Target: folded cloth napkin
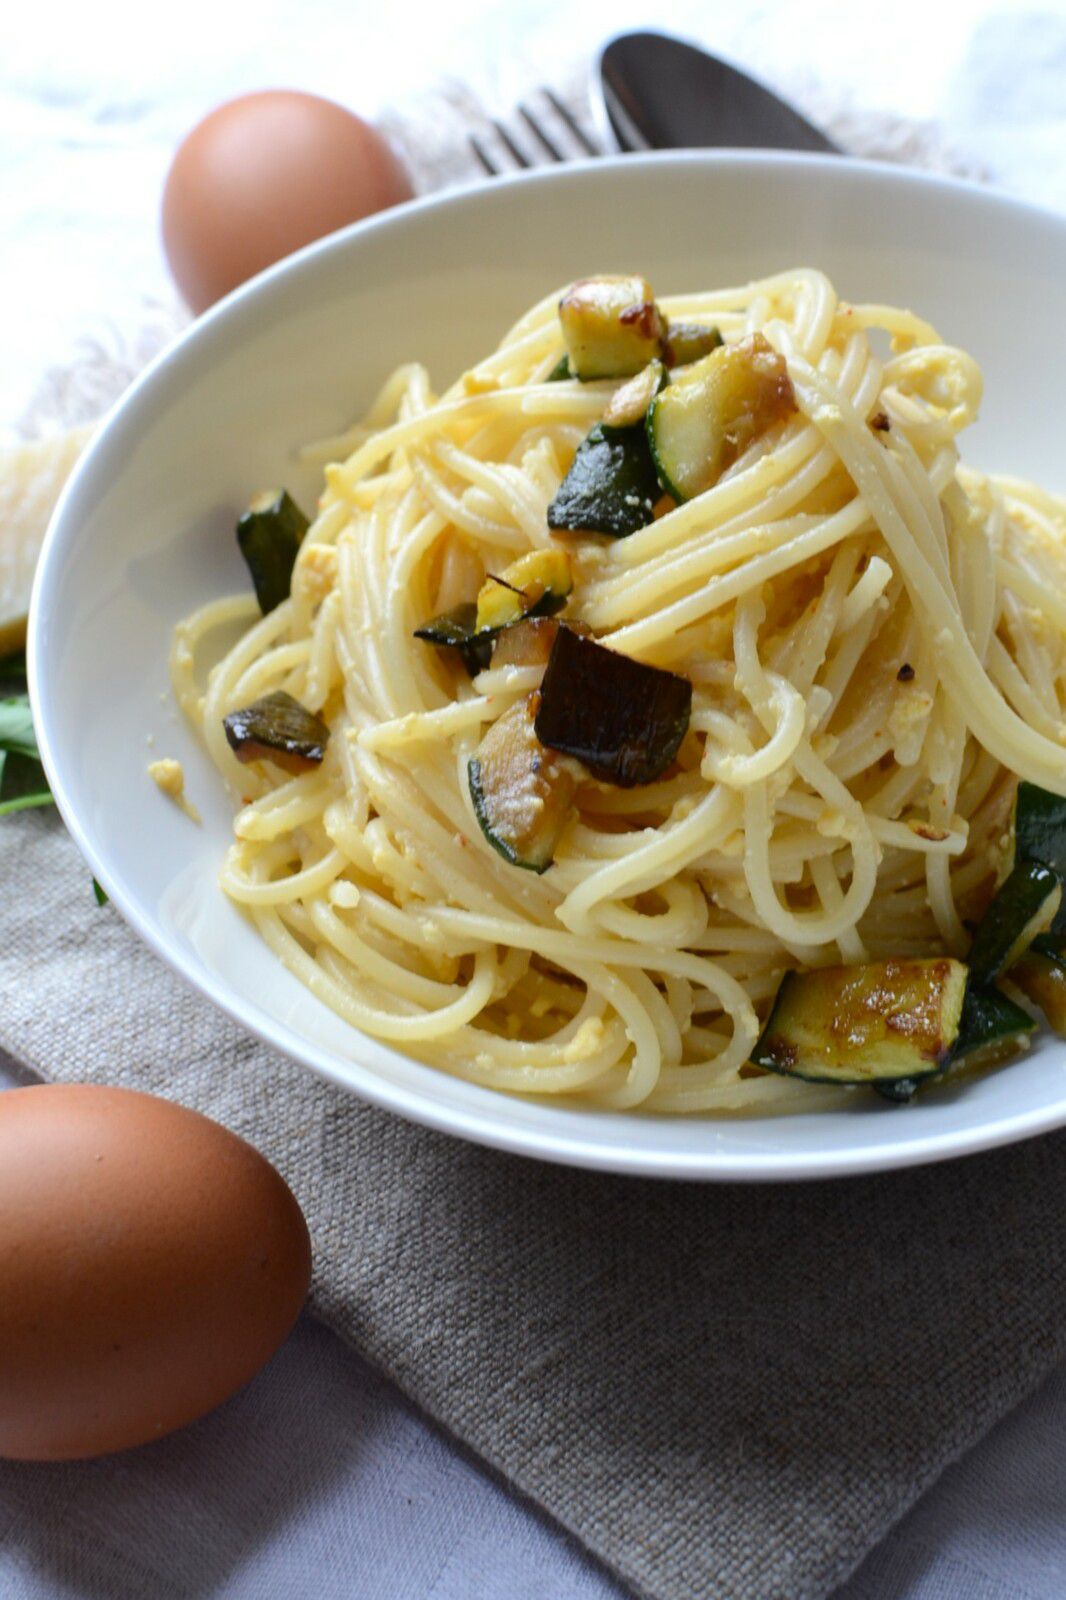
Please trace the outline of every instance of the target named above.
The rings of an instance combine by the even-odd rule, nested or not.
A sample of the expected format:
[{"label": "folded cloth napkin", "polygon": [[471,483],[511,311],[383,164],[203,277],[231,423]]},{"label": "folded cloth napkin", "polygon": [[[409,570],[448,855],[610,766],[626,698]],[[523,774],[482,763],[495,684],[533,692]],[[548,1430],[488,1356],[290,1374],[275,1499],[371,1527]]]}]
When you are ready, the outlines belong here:
[{"label": "folded cloth napkin", "polygon": [[941,1167],[860,1180],[772,1188],[675,1185],[574,1172],[476,1148],[409,1125],[325,1085],[245,1035],[163,967],[109,907],[96,907],[86,869],[55,816],[40,813],[0,826],[0,1043],[45,1078],[121,1083],[171,1096],[228,1124],[260,1147],[292,1183],[309,1220],[315,1247],[314,1308],[436,1418],[542,1505],[638,1591],[661,1600],[819,1600],[844,1578],[944,1467],[1041,1380],[1066,1353],[1066,1134]]}]

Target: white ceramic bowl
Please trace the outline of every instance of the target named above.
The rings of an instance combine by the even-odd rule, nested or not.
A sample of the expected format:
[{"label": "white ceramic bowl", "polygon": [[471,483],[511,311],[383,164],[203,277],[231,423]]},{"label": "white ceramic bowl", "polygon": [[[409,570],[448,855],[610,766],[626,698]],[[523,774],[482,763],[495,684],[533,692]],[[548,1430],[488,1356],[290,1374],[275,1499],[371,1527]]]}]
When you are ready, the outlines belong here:
[{"label": "white ceramic bowl", "polygon": [[[134,384],[93,443],[58,507],[40,563],[31,621],[30,667],[42,753],[64,819],[120,912],[172,967],[247,1028],[332,1081],[404,1116],[473,1140],[553,1160],[623,1172],[706,1179],[783,1179],[863,1172],[960,1155],[1066,1123],[1066,1048],[1044,1038],[1026,1061],[965,1087],[931,1092],[903,1110],[862,1095],[848,1112],[720,1121],[598,1113],[504,1097],[453,1079],[351,1030],[289,976],[216,886],[216,867],[230,837],[231,810],[214,771],[170,701],[165,658],[173,622],[206,599],[248,586],[232,533],[236,512],[263,482],[282,480],[309,501],[316,481],[292,463],[293,447],[349,423],[398,361],[422,359],[440,386],[489,347],[526,306],[563,281],[600,270],[644,270],[661,293],[739,281],[805,263],[825,268],[846,297],[911,305],[980,359],[987,380],[983,418],[963,444],[972,461],[1063,488],[1060,341],[1066,322],[1066,221],[984,191],[883,166],[833,159],[754,153],[697,153],[585,163],[415,203],[325,240],[263,275],[201,319]],[[152,752],[181,757],[205,826],[199,830],[157,794],[144,769]]]}]

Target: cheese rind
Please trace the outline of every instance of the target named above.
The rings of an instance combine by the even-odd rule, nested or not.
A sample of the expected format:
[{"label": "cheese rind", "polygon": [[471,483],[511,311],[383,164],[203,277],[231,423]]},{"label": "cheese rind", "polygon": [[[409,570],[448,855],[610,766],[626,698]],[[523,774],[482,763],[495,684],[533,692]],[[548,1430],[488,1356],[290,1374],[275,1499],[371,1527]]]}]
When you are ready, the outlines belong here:
[{"label": "cheese rind", "polygon": [[0,658],[24,647],[30,594],[35,567],[46,530],[59,495],[94,428],[86,426],[36,442],[0,450]]}]

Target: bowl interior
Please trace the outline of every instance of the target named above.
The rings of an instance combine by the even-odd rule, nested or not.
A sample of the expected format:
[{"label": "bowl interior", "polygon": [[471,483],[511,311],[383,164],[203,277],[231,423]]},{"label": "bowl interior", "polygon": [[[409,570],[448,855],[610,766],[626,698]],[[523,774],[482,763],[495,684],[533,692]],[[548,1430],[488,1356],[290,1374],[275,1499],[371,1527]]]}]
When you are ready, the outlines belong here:
[{"label": "bowl interior", "polygon": [[[232,526],[250,491],[281,480],[309,503],[317,475],[295,465],[294,447],[350,423],[398,361],[423,360],[439,388],[490,347],[526,306],[568,279],[602,270],[644,270],[660,293],[728,283],[807,263],[824,268],[846,298],[911,305],[981,361],[987,384],[983,415],[963,446],[973,463],[1064,487],[1052,344],[1066,322],[1066,222],[990,194],[885,168],[825,158],[694,154],[587,164],[417,204],[334,237],[264,275],[199,322],[125,397],[71,481],[50,532],[38,577],[31,628],[31,665],[44,756],[63,813],[96,873],[130,922],[183,974],[248,1027],[338,1083],[404,1114],[468,1137],[545,1157],[615,1170],[710,1178],[781,1178],[879,1169],[974,1150],[1066,1121],[1066,1049],[1044,1040],[1024,1062],[965,1089],[937,1091],[904,1112],[866,1101],[845,1113],[712,1121],[598,1113],[495,1095],[449,1078],[347,1028],[285,972],[216,886],[217,865],[230,836],[231,811],[214,771],[170,701],[165,658],[173,622],[205,600],[247,585]],[[158,795],[145,772],[146,762],[160,754],[179,756],[205,825],[198,829]]]}]

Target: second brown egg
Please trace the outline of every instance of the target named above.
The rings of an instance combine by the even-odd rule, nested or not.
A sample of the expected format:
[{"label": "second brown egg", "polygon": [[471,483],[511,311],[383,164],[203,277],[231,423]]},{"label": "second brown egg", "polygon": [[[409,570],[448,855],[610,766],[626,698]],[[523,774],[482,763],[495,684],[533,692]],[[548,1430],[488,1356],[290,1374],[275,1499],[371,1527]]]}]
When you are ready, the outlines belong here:
[{"label": "second brown egg", "polygon": [[176,153],[166,181],[162,211],[163,243],[169,266],[182,295],[194,312],[202,311],[245,280],[315,239],[412,197],[413,190],[405,169],[383,136],[358,116],[332,101],[299,91],[271,90],[244,95],[215,108],[187,136]]}]

